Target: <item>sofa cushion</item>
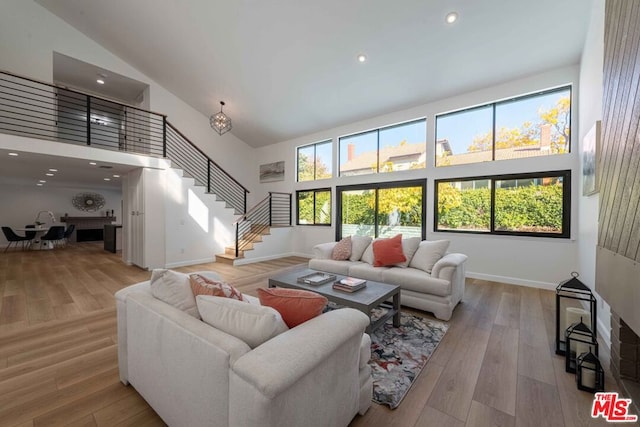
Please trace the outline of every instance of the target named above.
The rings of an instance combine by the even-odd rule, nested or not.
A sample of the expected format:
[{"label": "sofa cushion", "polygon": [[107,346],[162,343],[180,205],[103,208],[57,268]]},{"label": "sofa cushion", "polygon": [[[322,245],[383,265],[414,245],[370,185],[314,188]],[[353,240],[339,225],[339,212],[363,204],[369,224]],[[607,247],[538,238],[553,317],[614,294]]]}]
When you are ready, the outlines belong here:
[{"label": "sofa cushion", "polygon": [[341,261],[332,260],[328,259],[310,259],[308,265],[310,269],[344,275],[349,275],[349,270],[351,266],[355,265],[362,264],[361,262]]},{"label": "sofa cushion", "polygon": [[347,236],[339,241],[334,247],[332,251],[331,259],[336,260],[348,260],[351,255],[352,242],[351,241],[351,236]]},{"label": "sofa cushion", "polygon": [[231,298],[236,300],[245,301],[243,294],[233,286],[223,281],[213,280],[207,278],[199,274],[191,274],[189,277],[191,289],[193,293],[194,297],[198,295],[208,295]]},{"label": "sofa cushion", "polygon": [[409,267],[417,268],[426,272],[431,273],[433,267],[438,260],[443,257],[450,243],[448,240],[440,240],[436,241],[421,241],[417,250],[409,264]]},{"label": "sofa cushion", "polygon": [[399,234],[391,238],[378,239],[372,242],[372,246],[374,257],[373,265],[376,267],[389,266],[399,263],[405,262],[406,258],[403,252],[402,243],[402,234]]},{"label": "sofa cushion", "polygon": [[395,265],[402,268],[407,268],[410,262],[418,248],[421,241],[421,237],[412,237],[408,238],[402,239],[402,249],[406,260]]},{"label": "sofa cushion", "polygon": [[278,311],[289,328],[292,328],[313,318],[320,315],[326,306],[328,301],[325,297],[314,292],[296,289],[278,288],[258,288],[258,296],[262,305],[274,308]]},{"label": "sofa cushion", "polygon": [[362,236],[354,235],[351,236],[352,246],[351,251],[351,255],[349,259],[351,261],[360,261],[365,251],[370,244],[372,240],[372,238],[368,236]]},{"label": "sofa cushion", "polygon": [[451,295],[451,283],[445,280],[433,278],[427,273],[419,269],[409,267],[404,269],[396,268],[388,269],[382,272],[382,282],[391,283],[399,286],[404,289],[426,294],[431,294],[444,297]]},{"label": "sofa cushion", "polygon": [[252,348],[256,347],[279,334],[289,330],[278,311],[270,307],[250,304],[233,299],[199,294],[196,298],[198,308],[204,322],[243,341]]},{"label": "sofa cushion", "polygon": [[189,275],[166,269],[153,269],[150,281],[150,289],[153,296],[158,299],[174,307],[179,309],[196,318],[200,318],[193,293],[190,286]]},{"label": "sofa cushion", "polygon": [[368,280],[382,281],[382,273],[390,268],[388,267],[375,267],[369,264],[365,263],[360,263],[353,266],[349,270],[349,276],[351,276]]}]

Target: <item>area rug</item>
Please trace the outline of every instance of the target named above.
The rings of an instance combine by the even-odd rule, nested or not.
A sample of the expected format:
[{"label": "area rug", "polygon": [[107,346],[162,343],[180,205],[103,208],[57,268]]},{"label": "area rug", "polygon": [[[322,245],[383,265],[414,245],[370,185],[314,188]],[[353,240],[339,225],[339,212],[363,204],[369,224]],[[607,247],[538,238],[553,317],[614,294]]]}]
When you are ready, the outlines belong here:
[{"label": "area rug", "polygon": [[391,318],[385,324],[372,333],[372,357],[369,363],[372,369],[373,385],[373,401],[379,404],[388,405],[391,409],[395,409],[403,399],[437,347],[449,327],[446,323],[418,317],[410,314],[401,313],[401,326],[395,329]]}]

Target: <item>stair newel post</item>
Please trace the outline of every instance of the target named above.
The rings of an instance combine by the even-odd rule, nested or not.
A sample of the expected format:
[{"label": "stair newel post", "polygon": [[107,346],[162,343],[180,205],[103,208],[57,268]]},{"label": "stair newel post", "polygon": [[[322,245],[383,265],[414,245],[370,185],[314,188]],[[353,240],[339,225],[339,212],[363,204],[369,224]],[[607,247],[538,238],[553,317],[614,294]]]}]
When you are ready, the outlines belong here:
[{"label": "stair newel post", "polygon": [[209,158],[207,161],[207,192],[210,193],[211,191],[211,161]]},{"label": "stair newel post", "polygon": [[271,228],[272,224],[272,203],[273,195],[270,191],[269,194],[269,225]]},{"label": "stair newel post", "polygon": [[247,191],[245,188],[244,193],[244,207],[243,212],[246,213],[247,211]]},{"label": "stair newel post", "polygon": [[167,156],[167,123],[166,116],[163,116],[163,157],[166,158]]},{"label": "stair newel post", "polygon": [[86,97],[86,133],[87,145],[91,145],[91,122],[90,118],[91,106],[91,98],[88,94]]},{"label": "stair newel post", "polygon": [[236,235],[235,254],[236,259],[239,255],[239,228],[240,224],[238,221],[236,224]]},{"label": "stair newel post", "polygon": [[292,226],[292,193],[289,193],[289,210],[288,208],[289,214],[289,226]]}]

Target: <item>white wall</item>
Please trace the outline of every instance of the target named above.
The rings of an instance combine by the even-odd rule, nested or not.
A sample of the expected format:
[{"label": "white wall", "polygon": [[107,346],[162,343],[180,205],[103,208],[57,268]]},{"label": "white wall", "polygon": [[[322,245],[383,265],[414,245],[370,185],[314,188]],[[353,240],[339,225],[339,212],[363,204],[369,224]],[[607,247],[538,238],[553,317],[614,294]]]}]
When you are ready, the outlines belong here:
[{"label": "white wall", "polygon": [[224,253],[224,247],[231,245],[235,242],[235,233],[233,225],[235,218],[233,209],[226,208],[224,202],[216,201],[216,196],[209,194],[205,194],[205,188],[193,186],[193,178],[183,178],[180,172],[174,169],[167,169],[166,174],[166,190],[164,203],[165,213],[165,224],[166,268],[209,262],[213,262],[216,254]]},{"label": "white wall", "polygon": [[52,83],[53,73],[53,51],[57,52],[104,68],[139,81],[149,84],[149,107],[152,111],[167,114],[168,120],[197,145],[215,161],[252,192],[250,197],[261,198],[266,194],[256,195],[253,186],[256,181],[253,176],[245,176],[247,158],[251,160],[253,152],[251,147],[229,133],[219,137],[210,127],[208,117],[196,111],[157,83],[33,1],[15,0],[3,0],[0,4],[0,69]]},{"label": "white wall", "polygon": [[[56,218],[56,223],[63,225],[60,221],[60,217],[66,213],[70,216],[104,216],[106,209],[113,209],[117,220],[121,221],[121,206],[122,194],[119,189],[113,189],[97,188],[89,190],[85,188],[61,187],[50,186],[44,187],[36,187],[32,181],[20,181],[16,180],[9,182],[5,181],[0,183],[0,200],[4,201],[0,205],[0,225],[9,226],[15,229],[33,223],[38,212],[44,210],[53,212]],[[105,207],[96,212],[86,212],[76,209],[72,204],[72,198],[77,194],[91,191],[103,196],[106,202]],[[3,234],[0,237],[0,245],[5,246],[7,242]],[[41,220],[48,223],[50,221],[48,215],[42,214]]]},{"label": "white wall", "polygon": [[[447,239],[451,240],[451,249],[469,255],[468,272],[472,276],[512,283],[552,288],[570,276],[570,272],[577,268],[578,239],[577,221],[579,169],[578,140],[575,131],[572,138],[572,152],[566,155],[521,159],[437,168],[430,166],[425,170],[414,170],[385,174],[334,178],[320,181],[295,183],[295,147],[328,139],[334,139],[334,177],[337,170],[337,137],[421,117],[427,117],[427,165],[434,165],[435,114],[507,98],[561,85],[573,84],[572,128],[576,130],[579,83],[579,66],[570,66],[457,96],[305,136],[256,150],[254,173],[257,182],[258,164],[285,160],[285,181],[258,185],[259,192],[276,191],[293,192],[304,189],[335,186],[377,181],[394,181],[410,179],[427,179],[427,236],[428,240]],[[572,226],[571,239],[532,238],[500,236],[463,235],[456,233],[433,232],[433,180],[450,177],[478,176],[493,174],[541,171],[572,169]],[[292,251],[302,254],[311,255],[313,244],[335,240],[335,224],[331,227],[297,226]],[[335,211],[335,190],[332,204]]]},{"label": "white wall", "polygon": [[[579,131],[579,144],[597,120],[602,120],[603,73],[605,0],[594,0],[592,8],[592,14],[581,60],[580,76]],[[598,329],[608,345],[610,341],[610,309],[608,305],[595,291],[595,274],[599,205],[599,193],[585,198],[582,194],[582,181],[580,180],[578,230],[578,238],[580,243],[578,251],[578,271],[583,282],[592,289],[599,302],[598,309]],[[580,168],[580,179],[582,174],[582,168]]]}]

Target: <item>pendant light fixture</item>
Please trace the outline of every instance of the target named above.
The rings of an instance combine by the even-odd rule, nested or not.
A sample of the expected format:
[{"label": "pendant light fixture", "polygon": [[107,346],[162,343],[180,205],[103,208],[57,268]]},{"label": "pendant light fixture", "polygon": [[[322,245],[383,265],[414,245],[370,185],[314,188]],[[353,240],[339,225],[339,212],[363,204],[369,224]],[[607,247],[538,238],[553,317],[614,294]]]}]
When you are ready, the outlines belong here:
[{"label": "pendant light fixture", "polygon": [[220,135],[222,135],[232,129],[232,124],[231,120],[228,116],[224,114],[222,110],[225,104],[225,101],[220,101],[221,107],[221,111],[214,115],[210,116],[210,124],[213,129]]}]

